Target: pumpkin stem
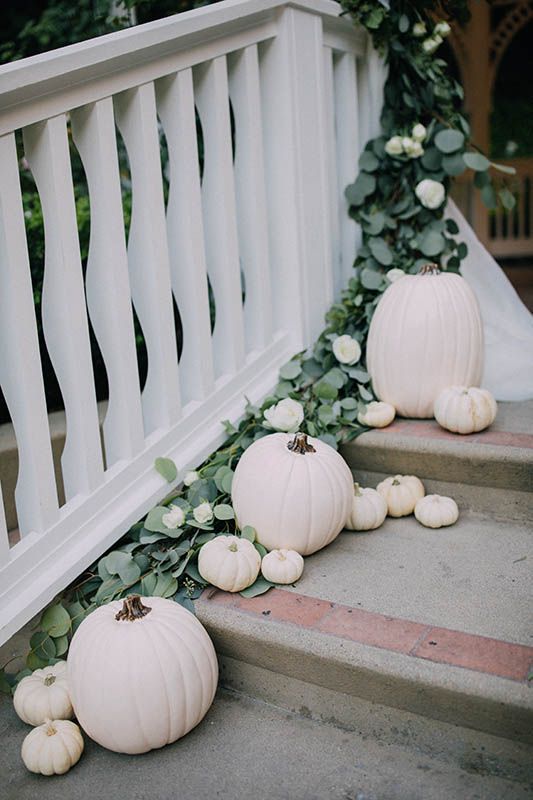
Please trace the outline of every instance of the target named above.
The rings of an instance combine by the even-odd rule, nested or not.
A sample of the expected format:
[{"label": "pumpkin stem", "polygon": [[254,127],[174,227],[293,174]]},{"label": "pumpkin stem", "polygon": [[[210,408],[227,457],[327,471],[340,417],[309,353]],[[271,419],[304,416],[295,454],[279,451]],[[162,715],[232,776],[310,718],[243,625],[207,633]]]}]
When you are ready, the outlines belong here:
[{"label": "pumpkin stem", "polygon": [[45,732],[47,736],[52,736],[56,734],[57,730],[54,726],[52,720],[51,720],[47,718],[44,723],[46,726],[46,728]]},{"label": "pumpkin stem", "polygon": [[309,452],[316,452],[316,449],[309,443],[307,438],[307,434],[298,432],[291,441],[287,443],[287,448],[291,451],[300,454],[304,455]]},{"label": "pumpkin stem", "polygon": [[45,678],[43,682],[45,686],[49,686],[53,684],[56,680],[56,676],[52,675],[54,674],[50,674],[45,677]]},{"label": "pumpkin stem", "polygon": [[357,496],[361,496],[362,494],[361,488],[359,483],[358,482],[354,482],[354,495]]},{"label": "pumpkin stem", "polygon": [[440,267],[435,263],[426,263],[419,271],[418,275],[439,275],[441,272]]},{"label": "pumpkin stem", "polygon": [[132,622],[145,616],[152,610],[152,608],[144,605],[139,595],[130,595],[123,600],[123,608],[115,615],[115,619],[118,621],[126,620]]},{"label": "pumpkin stem", "polygon": [[238,547],[236,543],[233,543],[229,545],[228,549],[232,552],[236,552],[238,551]]}]

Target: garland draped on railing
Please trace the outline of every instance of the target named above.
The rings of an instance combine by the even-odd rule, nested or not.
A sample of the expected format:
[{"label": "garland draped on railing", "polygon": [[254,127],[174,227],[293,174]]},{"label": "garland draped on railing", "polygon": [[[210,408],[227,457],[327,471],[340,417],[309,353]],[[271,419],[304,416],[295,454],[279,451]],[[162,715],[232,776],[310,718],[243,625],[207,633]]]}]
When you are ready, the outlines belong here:
[{"label": "garland draped on railing", "polygon": [[[452,179],[467,169],[475,170],[475,183],[489,207],[497,204],[489,169],[510,170],[490,162],[471,142],[469,125],[461,110],[463,88],[448,74],[446,62],[435,54],[450,30],[448,20],[432,21],[436,3],[420,1],[389,4],[382,0],[341,0],[343,11],[368,30],[376,47],[386,53],[390,73],[385,86],[381,135],[367,143],[360,157],[358,178],[346,191],[352,218],[362,227],[363,243],[355,259],[355,272],[340,300],[326,314],[326,327],[310,353],[299,353],[280,370],[280,381],[259,407],[248,404],[243,421],[236,427],[226,421],[227,442],[197,470],[186,475],[182,486],[133,527],[115,549],[100,559],[73,587],[43,613],[39,630],[32,635],[26,669],[17,675],[0,672],[0,687],[7,691],[26,673],[66,655],[72,633],[94,606],[129,593],[170,597],[190,608],[205,585],[196,567],[198,548],[218,534],[237,532],[230,497],[233,469],[247,446],[272,431],[303,431],[336,447],[366,430],[357,417],[373,397],[364,363],[366,341],[371,317],[384,289],[405,272],[416,272],[422,262],[438,260],[445,269],[457,271],[468,249],[453,237],[459,232],[454,221],[444,219],[446,202]],[[440,6],[440,14],[460,22],[468,16],[466,0],[451,0]],[[178,477],[173,462],[158,458],[155,466],[171,483]],[[272,584],[262,578],[242,593],[249,597],[267,590]],[[506,208],[512,206],[513,196],[504,188],[499,195]],[[246,527],[240,534],[254,541],[254,530]],[[254,542],[262,556],[266,551],[258,542]]]}]

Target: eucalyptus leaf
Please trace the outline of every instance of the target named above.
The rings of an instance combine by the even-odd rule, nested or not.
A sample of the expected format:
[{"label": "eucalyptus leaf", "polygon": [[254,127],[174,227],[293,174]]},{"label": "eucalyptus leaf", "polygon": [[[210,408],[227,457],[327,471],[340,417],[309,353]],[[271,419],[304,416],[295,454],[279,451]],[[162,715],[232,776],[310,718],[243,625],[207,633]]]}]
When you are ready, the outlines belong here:
[{"label": "eucalyptus leaf", "polygon": [[375,154],[372,151],[366,150],[361,153],[359,160],[359,165],[360,169],[371,173],[378,169],[379,165],[379,161]]},{"label": "eucalyptus leaf", "polygon": [[502,203],[505,209],[509,211],[515,207],[516,201],[514,196],[508,189],[504,187],[499,192],[499,196]]},{"label": "eucalyptus leaf", "polygon": [[483,154],[476,152],[467,152],[463,154],[463,159],[466,165],[470,168],[476,171],[486,171],[490,166],[490,162]]},{"label": "eucalyptus leaf", "polygon": [[390,266],[393,261],[393,254],[385,240],[377,237],[371,237],[368,242],[369,248],[374,258],[383,266]]},{"label": "eucalyptus leaf", "polygon": [[455,152],[463,147],[465,139],[464,135],[462,132],[452,129],[446,129],[438,132],[435,137],[435,145],[441,152],[447,154]]},{"label": "eucalyptus leaf", "polygon": [[168,458],[159,457],[155,459],[154,466],[159,473],[167,482],[172,483],[177,479],[177,469],[175,463]]},{"label": "eucalyptus leaf", "polygon": [[299,361],[293,360],[282,366],[279,373],[281,378],[288,380],[292,380],[300,375],[302,371],[302,367]]},{"label": "eucalyptus leaf", "polygon": [[40,627],[50,636],[55,638],[64,636],[71,630],[71,617],[67,610],[60,604],[56,604],[47,608],[42,614],[40,622]]},{"label": "eucalyptus leaf", "polygon": [[45,631],[38,631],[30,637],[30,647],[36,657],[42,661],[46,662],[50,659],[56,657],[56,648],[53,638]]},{"label": "eucalyptus leaf", "polygon": [[439,254],[445,249],[445,241],[443,236],[439,233],[430,230],[423,234],[422,234],[419,240],[419,248],[424,255],[431,257],[437,256]]},{"label": "eucalyptus leaf", "polygon": [[243,527],[241,533],[241,537],[253,543],[256,539],[256,531],[254,527],[247,525]]},{"label": "eucalyptus leaf", "polygon": [[373,290],[377,290],[382,285],[383,279],[383,274],[379,272],[366,268],[362,271],[361,278],[361,282],[363,286],[367,289]]},{"label": "eucalyptus leaf", "polygon": [[219,504],[213,507],[213,511],[215,518],[219,520],[227,520],[234,519],[234,511],[231,505],[225,504]]},{"label": "eucalyptus leaf", "polygon": [[240,595],[246,598],[252,598],[265,593],[275,585],[261,576],[256,579],[256,580],[253,584],[240,592]]}]

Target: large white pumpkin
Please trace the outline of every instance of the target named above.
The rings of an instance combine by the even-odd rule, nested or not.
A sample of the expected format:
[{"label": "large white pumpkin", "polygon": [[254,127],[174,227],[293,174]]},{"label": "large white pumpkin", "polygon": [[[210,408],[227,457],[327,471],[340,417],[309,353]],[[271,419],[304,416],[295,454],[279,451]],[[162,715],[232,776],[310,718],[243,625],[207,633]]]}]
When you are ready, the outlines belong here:
[{"label": "large white pumpkin", "polygon": [[140,598],[133,595],[124,601],[113,601],[92,612],[80,625],[72,640],[68,657],[68,675],[72,704],[79,723],[89,736],[104,747],[117,752],[136,754],[159,748],[184,736],[201,721],[213,701],[218,679],[218,667],[214,647],[207,633],[195,616],[173,601],[157,597]]},{"label": "large white pumpkin", "polygon": [[351,471],[341,456],[331,447],[320,440],[301,434],[274,433],[257,440],[243,453],[235,472],[232,488],[232,502],[240,528],[249,525],[256,529],[258,541],[268,549],[294,549],[302,555],[309,555],[330,543],[342,530],[351,508],[353,493],[353,481]]},{"label": "large white pumpkin", "polygon": [[465,280],[457,274],[440,272],[436,265],[428,265],[417,275],[405,275],[386,289],[371,320],[367,348],[367,364],[375,394],[381,400],[392,404],[400,416],[419,418],[432,418],[434,402],[442,390],[452,385],[476,386],[480,383],[483,370],[483,326],[476,297]]}]

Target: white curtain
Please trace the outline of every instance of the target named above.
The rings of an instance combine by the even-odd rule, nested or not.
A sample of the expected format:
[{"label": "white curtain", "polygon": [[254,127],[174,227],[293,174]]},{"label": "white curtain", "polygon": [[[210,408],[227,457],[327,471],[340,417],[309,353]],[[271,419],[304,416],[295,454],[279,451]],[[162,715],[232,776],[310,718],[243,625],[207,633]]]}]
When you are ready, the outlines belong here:
[{"label": "white curtain", "polygon": [[445,217],[454,219],[459,228],[458,240],[467,243],[468,255],[461,263],[461,273],[476,294],[480,306],[485,336],[485,362],[482,386],[490,391],[498,401],[517,401],[533,398],[533,316],[522,302],[504,272],[479,240],[466,220],[453,201],[448,201]]}]

